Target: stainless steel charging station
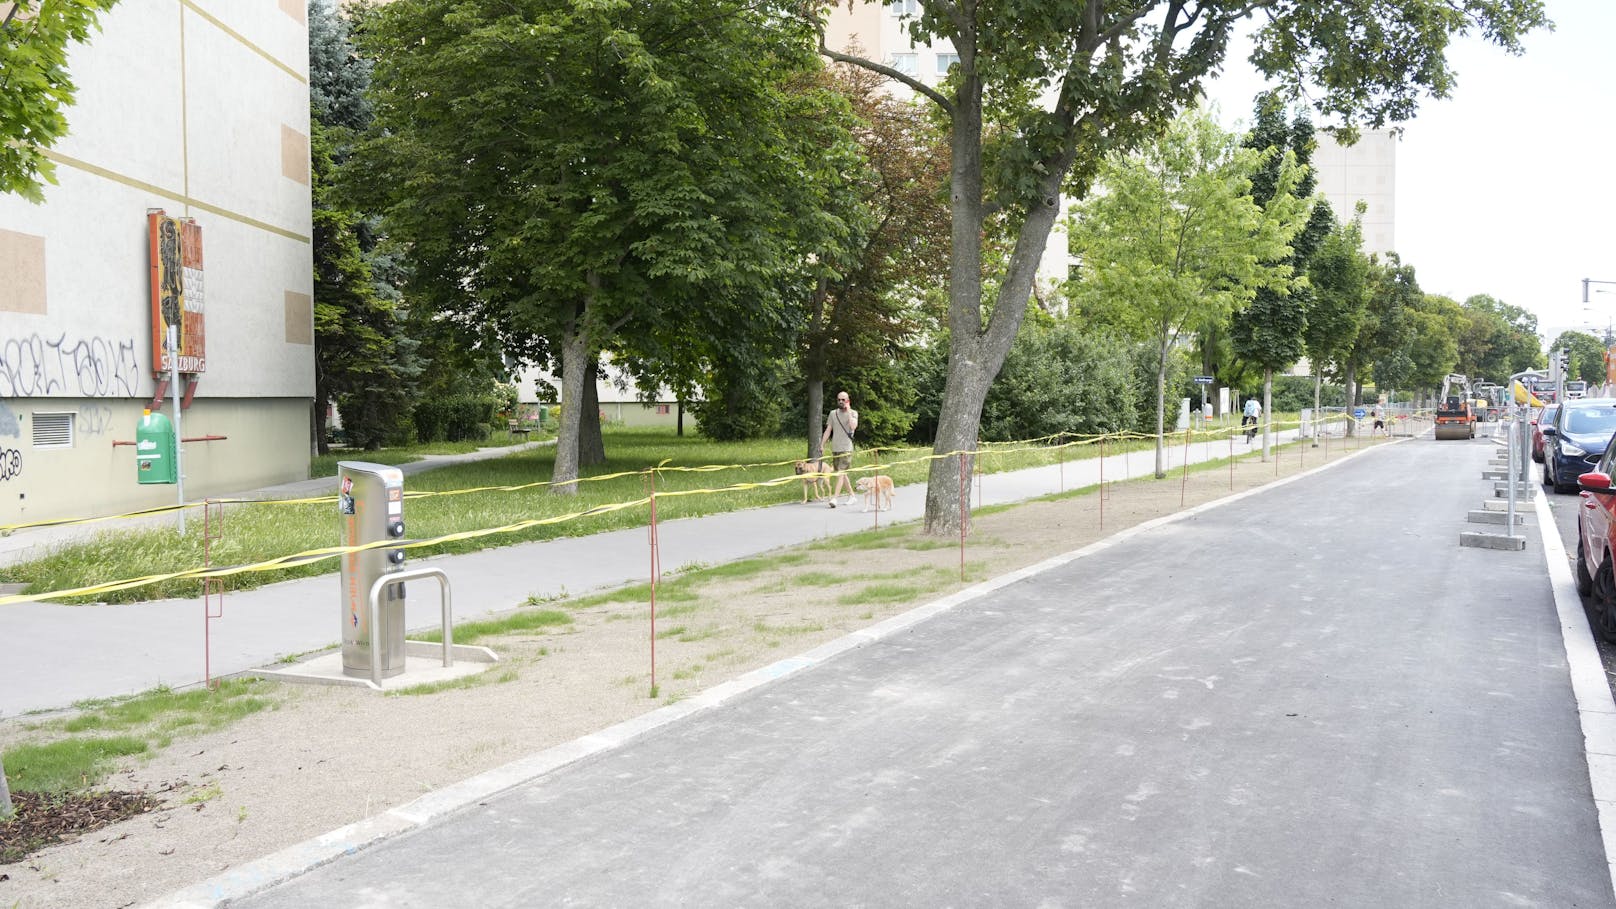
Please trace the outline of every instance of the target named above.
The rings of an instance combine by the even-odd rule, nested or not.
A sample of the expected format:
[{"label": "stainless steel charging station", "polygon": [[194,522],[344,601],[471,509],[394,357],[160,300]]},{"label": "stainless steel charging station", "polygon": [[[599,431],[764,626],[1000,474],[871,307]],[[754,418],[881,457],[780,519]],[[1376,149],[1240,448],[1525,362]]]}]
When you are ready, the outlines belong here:
[{"label": "stainless steel charging station", "polygon": [[[369,600],[372,589],[388,575],[403,571],[405,550],[382,546],[341,556],[342,622],[342,659],[344,675],[377,679],[401,674],[405,667],[405,583],[386,584],[380,592],[374,628]],[[338,463],[341,540],[343,546],[359,546],[404,537],[403,496],[403,473],[396,467],[359,461],[344,461]]]}]

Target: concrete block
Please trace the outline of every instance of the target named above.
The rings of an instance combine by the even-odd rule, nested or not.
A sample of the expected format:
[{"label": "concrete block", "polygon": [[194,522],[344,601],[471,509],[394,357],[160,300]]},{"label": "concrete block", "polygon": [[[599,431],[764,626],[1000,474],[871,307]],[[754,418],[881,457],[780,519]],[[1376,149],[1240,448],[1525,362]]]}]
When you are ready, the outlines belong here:
[{"label": "concrete block", "polygon": [[[1508,507],[1507,496],[1503,499],[1483,500],[1482,505],[1483,509],[1491,511],[1507,511]],[[1517,502],[1517,510],[1521,509],[1521,503]]]},{"label": "concrete block", "polygon": [[1510,537],[1499,534],[1479,532],[1460,532],[1460,546],[1467,547],[1509,551],[1521,551],[1525,549],[1526,540],[1524,536]]},{"label": "concrete block", "polygon": [[1508,480],[1508,475],[1507,470],[1488,470],[1482,471],[1481,478],[1485,480]]},{"label": "concrete block", "polygon": [[[1506,510],[1475,510],[1468,513],[1467,520],[1472,523],[1497,524],[1507,524],[1509,516]],[[1514,517],[1514,525],[1520,525],[1524,524],[1524,515],[1518,510]],[[1503,503],[1507,508],[1507,502]]]}]

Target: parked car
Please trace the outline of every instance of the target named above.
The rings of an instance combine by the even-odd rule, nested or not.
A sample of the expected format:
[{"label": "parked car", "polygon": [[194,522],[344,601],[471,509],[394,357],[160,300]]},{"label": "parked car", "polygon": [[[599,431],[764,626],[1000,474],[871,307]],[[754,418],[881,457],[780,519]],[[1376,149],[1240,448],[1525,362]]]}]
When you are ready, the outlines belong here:
[{"label": "parked car", "polygon": [[1616,429],[1616,398],[1585,399],[1561,402],[1553,424],[1542,427],[1544,438],[1544,464],[1543,483],[1558,493],[1568,493],[1577,489],[1578,477],[1594,468],[1604,454]]},{"label": "parked car", "polygon": [[1559,405],[1551,404],[1544,407],[1530,422],[1532,433],[1532,456],[1533,460],[1540,463],[1544,462],[1544,439],[1542,428],[1553,424]]},{"label": "parked car", "polygon": [[1585,507],[1578,509],[1578,537],[1574,573],[1578,590],[1587,600],[1594,630],[1605,642],[1616,643],[1616,569],[1613,565],[1612,553],[1616,548],[1612,535],[1616,530],[1616,488],[1611,483],[1616,471],[1616,444],[1607,448],[1592,470],[1579,475],[1578,484],[1581,488]]}]

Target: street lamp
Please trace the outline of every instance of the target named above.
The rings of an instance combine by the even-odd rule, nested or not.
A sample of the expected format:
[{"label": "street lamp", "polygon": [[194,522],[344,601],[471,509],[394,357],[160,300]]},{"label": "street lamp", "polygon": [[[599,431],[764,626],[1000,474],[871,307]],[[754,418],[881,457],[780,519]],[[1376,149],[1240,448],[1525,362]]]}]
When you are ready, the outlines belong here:
[{"label": "street lamp", "polygon": [[[1585,278],[1582,281],[1583,293],[1582,302],[1585,304],[1589,303],[1590,284],[1607,284],[1616,285],[1616,281]],[[1611,291],[1605,291],[1601,290],[1596,292],[1608,293]]]}]

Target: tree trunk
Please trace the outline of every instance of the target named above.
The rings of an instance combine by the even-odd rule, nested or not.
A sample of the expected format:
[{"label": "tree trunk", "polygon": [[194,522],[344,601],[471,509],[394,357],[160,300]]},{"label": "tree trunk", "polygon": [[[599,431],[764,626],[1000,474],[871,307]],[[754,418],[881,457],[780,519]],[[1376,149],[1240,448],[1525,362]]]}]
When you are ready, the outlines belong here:
[{"label": "tree trunk", "polygon": [[1265,368],[1264,373],[1263,396],[1263,429],[1262,462],[1266,463],[1269,459],[1270,447],[1270,434],[1272,427],[1272,408],[1271,401],[1272,379],[1272,368]]},{"label": "tree trunk", "polygon": [[[949,288],[950,351],[948,376],[942,398],[934,454],[975,450],[985,396],[1003,364],[1025,314],[1039,264],[1060,209],[1060,185],[1071,164],[1070,156],[1039,179],[1038,200],[1024,215],[991,312],[983,324],[982,261],[984,209],[982,167],[982,83],[971,68],[961,69],[951,133],[951,246]],[[969,513],[969,500],[959,494],[961,458],[941,458],[931,461],[926,502],[925,533],[936,535],[956,534]],[[956,52],[974,62],[975,46],[957,43]],[[963,457],[968,472],[973,458]]]},{"label": "tree trunk", "polygon": [[684,437],[684,418],[683,407],[684,403],[681,399],[676,402],[676,437]]},{"label": "tree trunk", "polygon": [[606,459],[602,434],[601,413],[598,395],[598,385],[599,365],[596,357],[590,355],[584,381],[584,406],[580,414],[578,459],[580,467],[604,464]]},{"label": "tree trunk", "polygon": [[1164,456],[1165,408],[1165,380],[1169,347],[1165,333],[1159,352],[1158,370],[1156,380],[1155,478],[1160,479],[1166,478]]},{"label": "tree trunk", "polygon": [[824,399],[824,388],[827,370],[827,353],[828,329],[823,316],[823,300],[816,297],[816,310],[814,314],[812,334],[803,355],[802,367],[806,382],[806,403],[805,422],[808,444],[807,448],[809,461],[823,459]]},{"label": "tree trunk", "polygon": [[1313,418],[1310,435],[1313,447],[1319,447],[1318,437],[1319,417],[1321,406],[1322,377],[1318,372],[1318,367],[1314,366],[1315,388]]},{"label": "tree trunk", "polygon": [[[1346,411],[1349,417],[1356,403],[1358,392],[1356,376],[1358,365],[1358,359],[1354,358],[1348,361],[1345,377]],[[1349,418],[1345,423],[1345,435],[1350,436],[1355,435],[1355,422]]]},{"label": "tree trunk", "polygon": [[[960,533],[961,521],[969,517],[969,484],[972,473],[982,405],[992,378],[973,358],[952,347],[943,401],[954,405],[941,408],[934,450],[935,455],[965,452],[954,457],[940,457],[932,460],[927,483],[925,533],[942,536]],[[962,477],[965,495],[961,495]]]},{"label": "tree trunk", "polygon": [[318,395],[312,402],[311,417],[312,447],[315,455],[325,455],[329,453],[329,447],[326,416],[329,407],[328,402]]},{"label": "tree trunk", "polygon": [[585,381],[588,372],[586,338],[570,326],[563,330],[561,408],[555,446],[555,458],[551,492],[555,495],[575,495],[577,491],[576,481],[579,475],[579,438],[581,418],[585,403]]}]

